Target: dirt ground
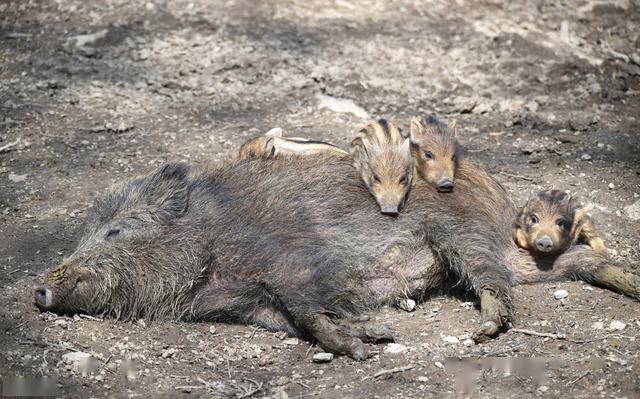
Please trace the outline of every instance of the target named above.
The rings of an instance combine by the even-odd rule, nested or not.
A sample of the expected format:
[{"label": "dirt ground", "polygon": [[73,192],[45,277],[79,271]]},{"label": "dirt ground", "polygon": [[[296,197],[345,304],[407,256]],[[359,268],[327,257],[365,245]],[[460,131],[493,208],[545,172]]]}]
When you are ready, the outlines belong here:
[{"label": "dirt ground", "polygon": [[[498,1],[331,0],[217,1],[62,0],[50,1],[13,0],[0,2],[0,328],[0,374],[4,382],[16,375],[56,377],[60,397],[290,397],[509,397],[640,398],[640,304],[617,294],[576,282],[517,287],[517,328],[555,334],[544,338],[511,331],[482,346],[465,341],[478,324],[480,314],[473,304],[449,295],[430,299],[411,313],[392,308],[370,313],[370,318],[394,325],[400,346],[372,346],[375,357],[360,363],[342,356],[322,365],[311,362],[316,346],[249,326],[144,321],[129,323],[40,313],[33,304],[32,289],[46,271],[73,251],[87,207],[113,184],[142,173],[165,160],[186,160],[194,164],[228,161],[245,139],[277,126],[289,134],[327,140],[345,148],[366,118],[319,107],[318,94],[351,100],[371,116],[393,118],[406,130],[410,116],[434,113],[445,120],[456,119],[468,157],[481,161],[521,204],[531,192],[543,188],[563,188],[578,194],[602,229],[613,259],[631,270],[640,271],[640,2],[635,0],[502,2]],[[486,365],[481,371],[457,379],[446,358],[541,359],[550,363],[543,379]],[[79,351],[93,355],[98,366],[84,374],[63,355]],[[557,288],[569,291],[563,302],[553,298]],[[398,367],[408,369],[375,377],[377,372]]]}]

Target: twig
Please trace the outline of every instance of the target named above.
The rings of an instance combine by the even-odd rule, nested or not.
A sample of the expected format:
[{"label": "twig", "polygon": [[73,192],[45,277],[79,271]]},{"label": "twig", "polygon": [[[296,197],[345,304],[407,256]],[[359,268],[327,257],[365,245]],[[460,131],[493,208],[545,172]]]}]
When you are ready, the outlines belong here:
[{"label": "twig", "polygon": [[79,314],[79,317],[82,318],[97,321],[104,321],[104,319],[95,317],[90,315],[84,314]]},{"label": "twig", "polygon": [[310,353],[311,349],[315,346],[313,345],[315,344],[311,343],[306,351],[305,356],[305,358],[307,358],[309,353]]},{"label": "twig", "polygon": [[175,386],[174,389],[181,390],[187,390],[200,389],[204,389],[208,387],[204,386],[187,386],[184,385],[180,386]]},{"label": "twig", "polygon": [[511,329],[510,331],[515,333],[519,333],[527,335],[557,339],[563,340],[566,339],[566,336],[561,334],[548,333],[538,332],[532,330],[522,329]]},{"label": "twig", "polygon": [[569,386],[577,382],[591,373],[591,372],[592,371],[588,370],[582,374],[575,379],[567,383],[566,382],[566,386]]},{"label": "twig", "polygon": [[534,336],[563,340],[578,344],[583,344],[610,338],[618,338],[635,339],[635,337],[632,337],[615,334],[610,334],[599,337],[588,339],[577,339],[569,338],[565,335],[561,333],[553,334],[555,333],[549,333],[537,332],[532,330],[522,329],[514,329],[509,330],[511,332]]},{"label": "twig", "polygon": [[25,321],[21,323],[13,326],[10,326],[5,329],[5,333],[15,329],[17,329],[24,325],[28,323],[28,321]]},{"label": "twig", "polygon": [[[252,389],[244,390],[246,389],[242,388],[245,392],[242,394],[236,395],[239,399],[246,398],[251,396],[261,391],[262,389],[263,384],[262,382],[258,382],[251,379],[245,377],[245,380],[249,381],[251,383],[256,385],[256,387]],[[251,387],[252,385],[248,386]]]},{"label": "twig", "polygon": [[414,368],[414,365],[408,365],[406,366],[398,367],[391,369],[382,370],[376,373],[371,377],[375,379],[382,376],[395,374],[410,370]]},{"label": "twig", "polygon": [[112,370],[108,368],[106,368],[108,364],[113,357],[113,355],[111,355],[106,359],[108,360],[104,361],[101,367],[101,369],[105,369],[105,367],[107,371],[112,374],[114,374],[116,373]]},{"label": "twig", "polygon": [[28,33],[12,32],[11,32],[5,35],[6,38],[9,39],[30,38],[32,37],[32,34]]},{"label": "twig", "polygon": [[0,153],[7,152],[12,148],[10,147],[16,146],[19,142],[19,140],[14,141],[16,142],[11,142],[6,144],[1,147],[0,148]]},{"label": "twig", "polygon": [[504,175],[510,177],[516,178],[528,181],[532,181],[535,179],[526,176],[518,175],[509,173],[504,171],[500,171],[499,173]]}]

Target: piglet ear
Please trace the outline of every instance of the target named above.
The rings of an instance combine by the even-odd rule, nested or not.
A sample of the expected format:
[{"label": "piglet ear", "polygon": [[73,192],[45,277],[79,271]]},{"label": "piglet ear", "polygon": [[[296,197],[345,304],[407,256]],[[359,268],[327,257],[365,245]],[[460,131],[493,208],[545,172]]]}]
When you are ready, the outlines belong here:
[{"label": "piglet ear", "polygon": [[425,128],[421,121],[417,118],[413,117],[410,122],[410,128],[409,137],[412,143],[417,144],[419,143],[419,137],[425,133]]},{"label": "piglet ear", "polygon": [[140,196],[151,213],[165,220],[182,216],[187,209],[189,193],[188,186],[188,176],[191,168],[185,163],[179,162],[165,164],[157,169],[149,176],[141,187]]}]

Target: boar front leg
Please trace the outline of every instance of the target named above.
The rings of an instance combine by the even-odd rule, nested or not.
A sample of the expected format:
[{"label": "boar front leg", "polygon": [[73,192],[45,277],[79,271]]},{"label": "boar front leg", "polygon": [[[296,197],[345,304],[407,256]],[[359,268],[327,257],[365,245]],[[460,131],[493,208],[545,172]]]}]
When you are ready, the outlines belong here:
[{"label": "boar front leg", "polygon": [[509,323],[513,321],[514,307],[511,292],[511,273],[498,257],[490,256],[485,257],[475,256],[460,268],[454,268],[461,276],[465,277],[480,300],[481,322],[479,329],[473,334],[473,338],[476,343],[484,342],[495,336],[502,330],[509,327]]}]

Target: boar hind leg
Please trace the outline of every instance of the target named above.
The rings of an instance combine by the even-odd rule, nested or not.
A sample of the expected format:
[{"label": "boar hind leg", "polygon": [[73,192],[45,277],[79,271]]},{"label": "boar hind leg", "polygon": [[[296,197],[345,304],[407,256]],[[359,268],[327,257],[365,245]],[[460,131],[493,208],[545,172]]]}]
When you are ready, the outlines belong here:
[{"label": "boar hind leg", "polygon": [[597,252],[588,247],[580,246],[560,256],[556,261],[556,265],[566,270],[567,274],[574,279],[582,280],[594,285],[603,287],[640,301],[640,276],[626,271],[621,267],[611,264],[611,262],[604,253]]},{"label": "boar hind leg", "polygon": [[318,342],[323,349],[329,352],[337,354],[346,355],[356,360],[363,360],[367,358],[367,351],[363,342],[358,336],[359,334],[344,326],[336,323],[326,315],[322,314],[313,314],[306,317],[303,323],[305,328]]},{"label": "boar hind leg", "polygon": [[530,256],[522,255],[515,272],[514,281],[518,283],[531,283],[547,281],[556,281],[566,279],[580,280],[618,292],[640,301],[640,276],[626,271],[621,267],[613,265],[605,253],[595,251],[587,245],[577,245],[554,259],[548,259],[544,258],[534,262]]}]

